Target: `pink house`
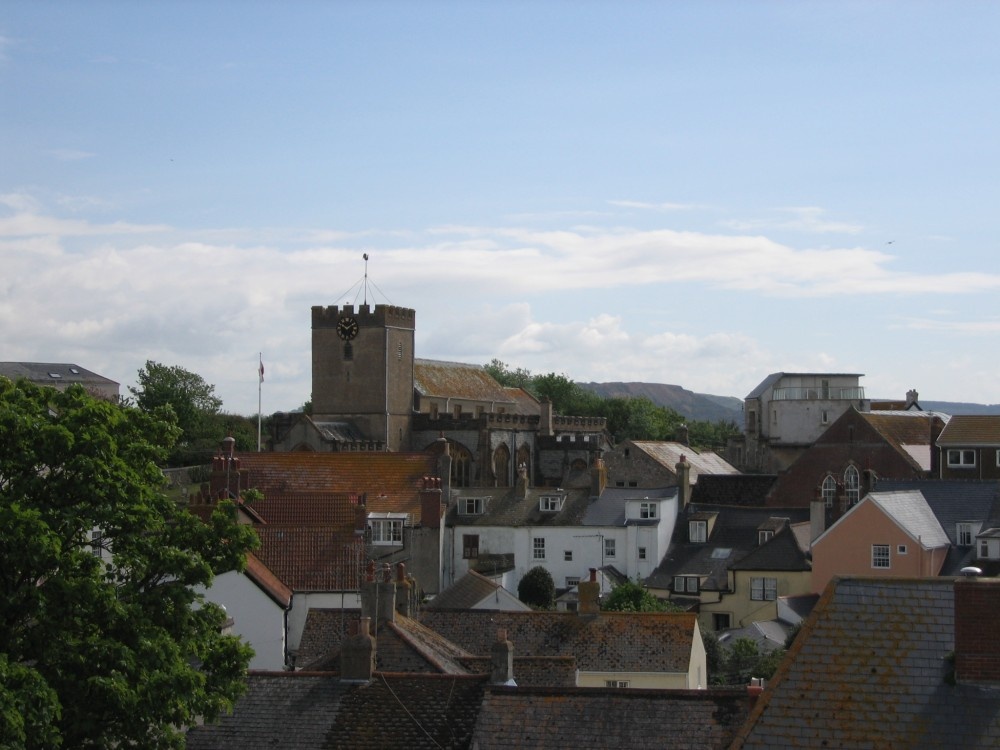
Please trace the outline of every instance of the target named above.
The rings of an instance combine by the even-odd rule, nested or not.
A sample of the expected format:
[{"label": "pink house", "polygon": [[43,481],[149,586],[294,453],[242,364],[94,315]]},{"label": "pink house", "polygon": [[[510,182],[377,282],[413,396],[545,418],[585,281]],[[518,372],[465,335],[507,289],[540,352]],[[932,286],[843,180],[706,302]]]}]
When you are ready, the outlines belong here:
[{"label": "pink house", "polygon": [[919,490],[872,492],[812,542],[812,590],[821,593],[834,576],[905,577],[937,576],[940,572],[950,547],[949,538]]}]

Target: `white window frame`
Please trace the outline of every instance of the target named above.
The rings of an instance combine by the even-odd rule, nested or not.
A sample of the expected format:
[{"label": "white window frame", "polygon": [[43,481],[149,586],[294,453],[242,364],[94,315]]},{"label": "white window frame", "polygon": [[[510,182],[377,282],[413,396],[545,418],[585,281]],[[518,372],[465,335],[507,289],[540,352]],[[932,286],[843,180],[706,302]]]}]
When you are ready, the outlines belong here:
[{"label": "white window frame", "polygon": [[976,468],[976,451],[973,449],[947,449],[947,464],[949,468]]},{"label": "white window frame", "polygon": [[897,547],[897,555],[907,555],[908,551],[907,545],[903,544],[899,544]]},{"label": "white window frame", "polygon": [[872,569],[885,570],[891,569],[891,545],[885,544],[872,544],[871,549],[871,565]]},{"label": "white window frame", "polygon": [[581,579],[579,576],[567,576],[565,579],[565,583],[567,588],[571,588],[578,585]]},{"label": "white window frame", "polygon": [[91,532],[90,537],[91,552],[94,557],[103,558],[103,530],[94,528]]},{"label": "white window frame", "polygon": [[539,509],[543,512],[558,512],[562,510],[564,501],[564,496],[558,495],[542,495],[539,499]]},{"label": "white window frame", "polygon": [[837,494],[837,483],[835,478],[831,475],[827,475],[823,481],[821,492],[825,503],[825,507],[832,508],[834,505]]},{"label": "white window frame", "polygon": [[844,481],[845,493],[847,498],[848,506],[857,505],[860,501],[860,473],[855,466],[851,465],[845,469],[844,476]]},{"label": "white window frame", "polygon": [[973,543],[973,524],[969,522],[958,522],[956,525],[956,538],[958,546],[971,546]]},{"label": "white window frame", "polygon": [[462,515],[484,515],[488,498],[482,497],[465,497],[460,499],[460,511]]},{"label": "white window frame", "polygon": [[543,537],[533,537],[532,542],[532,560],[546,560],[545,538]]},{"label": "white window frame", "polygon": [[762,545],[771,540],[774,536],[774,530],[765,530],[761,529],[763,530],[758,530],[758,546]]},{"label": "white window frame", "polygon": [[368,519],[371,532],[371,544],[377,546],[402,546],[403,542],[403,519],[391,518]]},{"label": "white window frame", "polygon": [[777,578],[769,577],[751,577],[750,582],[751,593],[750,598],[755,601],[775,601],[777,598]]},{"label": "white window frame", "polygon": [[706,543],[708,535],[707,521],[701,520],[693,520],[689,522],[689,540],[693,543]]},{"label": "white window frame", "polygon": [[605,687],[608,688],[615,689],[628,688],[630,684],[628,680],[605,680]]},{"label": "white window frame", "polygon": [[658,516],[658,503],[649,501],[645,501],[640,503],[639,515],[640,519],[656,519]]},{"label": "white window frame", "polygon": [[690,593],[699,593],[700,585],[700,580],[698,576],[688,575],[676,575],[674,579],[673,589],[675,594]]},{"label": "white window frame", "polygon": [[640,546],[638,549],[638,560],[643,561],[647,560],[647,548]]},{"label": "white window frame", "polygon": [[573,559],[573,550],[564,550],[564,561],[572,561]]},{"label": "white window frame", "polygon": [[612,558],[612,559],[616,557],[616,538],[604,538],[604,558]]}]

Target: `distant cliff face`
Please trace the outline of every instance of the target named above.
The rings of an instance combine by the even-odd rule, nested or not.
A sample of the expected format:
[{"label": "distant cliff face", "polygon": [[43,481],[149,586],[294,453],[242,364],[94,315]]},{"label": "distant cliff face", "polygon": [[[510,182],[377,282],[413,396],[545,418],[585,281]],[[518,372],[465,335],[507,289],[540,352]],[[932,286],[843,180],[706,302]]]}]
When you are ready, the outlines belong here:
[{"label": "distant cliff face", "polygon": [[676,385],[634,382],[626,383],[621,382],[595,383],[579,383],[582,388],[593,392],[604,398],[625,397],[645,397],[657,405],[674,410],[690,420],[711,422],[724,421],[733,421],[742,428],[742,400],[734,397],[698,394]]}]

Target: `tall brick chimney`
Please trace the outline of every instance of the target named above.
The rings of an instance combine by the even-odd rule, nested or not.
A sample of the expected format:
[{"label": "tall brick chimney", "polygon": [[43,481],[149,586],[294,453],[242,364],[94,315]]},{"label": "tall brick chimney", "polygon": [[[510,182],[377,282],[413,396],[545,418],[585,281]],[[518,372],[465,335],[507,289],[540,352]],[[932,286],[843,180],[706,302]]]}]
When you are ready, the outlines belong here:
[{"label": "tall brick chimney", "polygon": [[419,491],[421,514],[420,523],[422,527],[436,529],[441,528],[442,512],[442,499],[441,478],[426,476],[423,480],[423,488]]},{"label": "tall brick chimney", "polygon": [[591,471],[591,497],[598,497],[602,494],[607,485],[607,469],[599,450],[595,455]]},{"label": "tall brick chimney", "polygon": [[341,679],[346,681],[361,682],[367,682],[371,680],[375,664],[375,643],[370,633],[370,620],[363,616],[360,621],[351,624],[351,633],[342,643],[340,656],[341,666]]},{"label": "tall brick chimney", "polygon": [[600,613],[600,583],[597,579],[597,568],[589,568],[590,573],[589,580],[585,581],[581,581],[578,585],[578,595],[579,599],[578,608],[578,614],[583,615],[594,615]]},{"label": "tall brick chimney", "polygon": [[498,629],[497,638],[491,649],[491,674],[490,683],[498,685],[506,685],[515,686],[513,670],[513,645],[507,638],[507,631],[503,629]]},{"label": "tall brick chimney", "polygon": [[958,682],[994,686],[1000,685],[1000,645],[997,638],[1000,619],[1000,579],[965,578],[956,580],[954,586],[955,656],[955,677]]},{"label": "tall brick chimney", "polygon": [[675,466],[675,471],[677,478],[680,510],[686,508],[690,501],[691,493],[690,470],[691,466],[683,453]]},{"label": "tall brick chimney", "polygon": [[406,575],[406,567],[404,563],[400,562],[396,564],[396,609],[400,615],[407,617],[411,615],[412,586]]}]

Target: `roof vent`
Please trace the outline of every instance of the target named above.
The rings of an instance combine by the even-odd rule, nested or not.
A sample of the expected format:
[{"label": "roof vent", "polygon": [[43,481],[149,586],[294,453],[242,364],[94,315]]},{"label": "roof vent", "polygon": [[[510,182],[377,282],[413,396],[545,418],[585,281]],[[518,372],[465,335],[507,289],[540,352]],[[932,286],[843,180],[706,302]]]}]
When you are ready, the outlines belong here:
[{"label": "roof vent", "polygon": [[981,576],[983,572],[982,569],[974,566],[968,566],[962,568],[960,572],[963,576],[971,578]]}]

